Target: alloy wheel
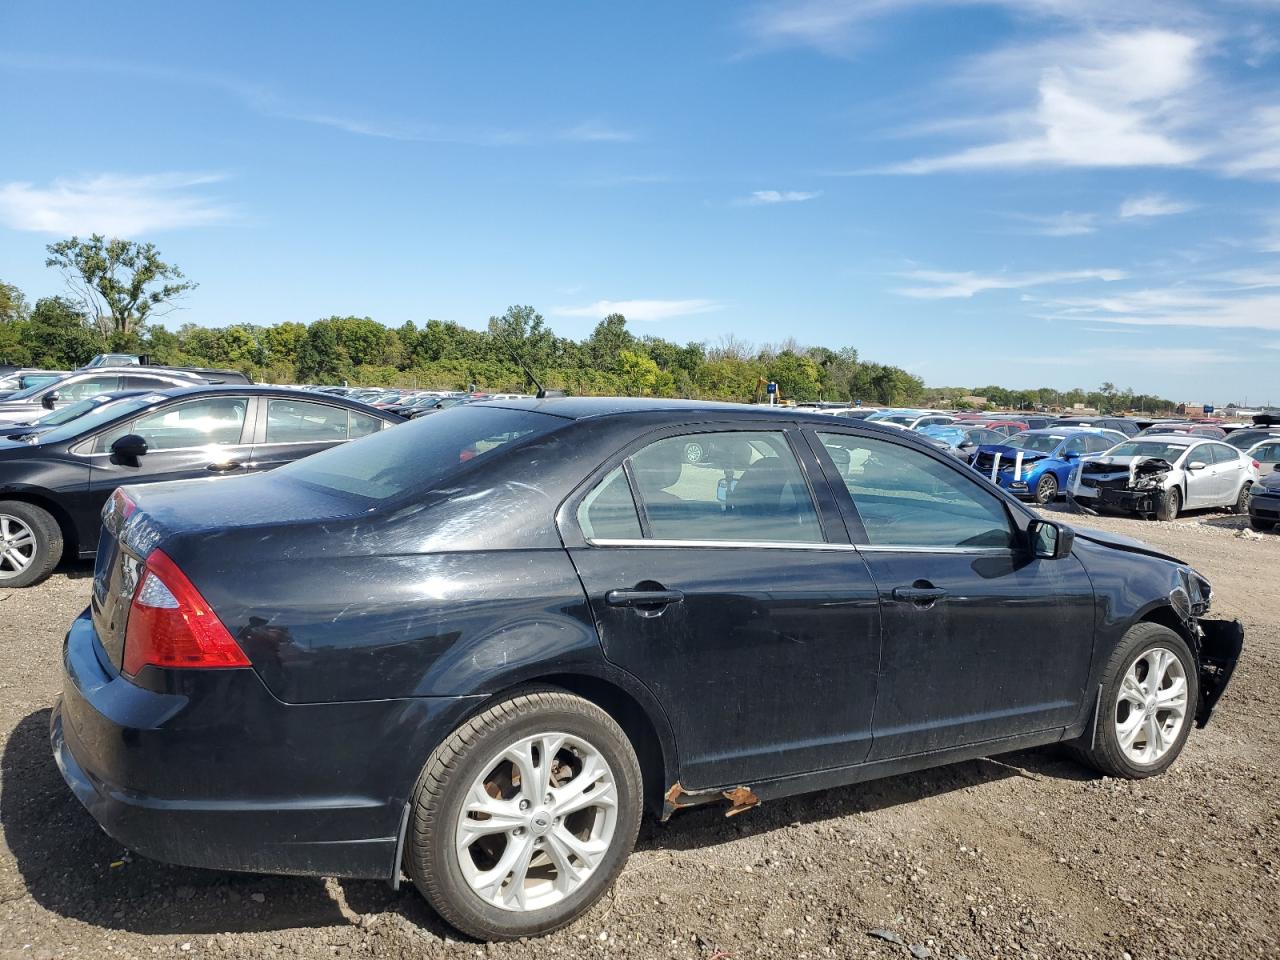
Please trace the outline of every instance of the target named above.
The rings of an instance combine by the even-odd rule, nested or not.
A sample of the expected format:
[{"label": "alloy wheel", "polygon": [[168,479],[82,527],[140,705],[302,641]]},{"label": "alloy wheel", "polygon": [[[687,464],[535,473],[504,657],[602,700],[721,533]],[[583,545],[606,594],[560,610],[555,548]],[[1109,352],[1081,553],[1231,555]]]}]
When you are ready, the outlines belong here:
[{"label": "alloy wheel", "polygon": [[555,905],[582,887],[609,852],[617,824],[618,798],[614,774],[602,753],[584,739],[563,733],[549,732],[523,738],[492,757],[466,793],[454,834],[460,868],[471,890],[489,904],[511,911],[531,911]]},{"label": "alloy wheel", "polygon": [[1136,764],[1147,765],[1157,762],[1175,745],[1186,721],[1188,706],[1188,685],[1183,663],[1170,649],[1158,646],[1146,650],[1135,659],[1122,678],[1115,711],[1116,734],[1119,746],[1129,760]]},{"label": "alloy wheel", "polygon": [[24,521],[12,515],[0,514],[0,579],[11,578],[25,571],[34,560],[36,549],[36,540],[34,532]]}]

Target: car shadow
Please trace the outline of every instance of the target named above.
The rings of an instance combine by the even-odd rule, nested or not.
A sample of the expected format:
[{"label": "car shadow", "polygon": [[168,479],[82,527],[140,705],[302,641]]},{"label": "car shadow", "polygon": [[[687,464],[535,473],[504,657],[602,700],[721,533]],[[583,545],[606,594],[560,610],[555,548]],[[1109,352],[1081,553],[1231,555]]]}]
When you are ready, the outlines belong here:
[{"label": "car shadow", "polygon": [[1047,747],[958,763],[769,802],[731,818],[724,815],[728,803],[714,803],[676,813],[666,824],[645,820],[636,849],[658,850],[663,849],[689,850],[772,832],[800,823],[813,823],[915,803],[922,800],[1012,778],[1073,780],[1081,782],[1096,779],[1098,775],[1068,757],[1059,747]]},{"label": "car shadow", "polygon": [[360,914],[395,913],[434,935],[453,940],[458,936],[439,919],[409,884],[394,892],[385,882],[317,879],[243,874],[166,865],[131,853],[102,832],[64,783],[50,752],[48,708],[24,717],[9,734],[0,761],[0,823],[19,876],[12,879],[0,873],[0,901],[20,898],[22,891],[5,887],[16,880],[43,909],[103,928],[143,934],[205,935],[347,925],[359,922]]},{"label": "car shadow", "polygon": [[[104,928],[142,934],[207,935],[349,925],[370,914],[396,914],[414,926],[448,941],[459,939],[406,881],[397,892],[384,882],[269,876],[172,866],[131,854],[102,832],[65,785],[51,755],[48,737],[50,709],[42,709],[23,718],[9,735],[0,758],[0,823],[21,883],[38,905],[59,915]],[[725,819],[722,805],[685,810],[664,825],[645,819],[637,849],[697,849],[785,828],[796,823],[812,823],[896,806],[1013,777],[1091,779],[1094,775],[1052,749],[1017,752],[994,759],[970,761],[880,780],[771,802],[742,816]],[[22,892],[4,889],[9,879],[0,874],[0,900],[17,900]]]},{"label": "car shadow", "polygon": [[82,559],[78,558],[64,559],[56,566],[56,573],[64,576],[68,579],[74,580],[89,579],[93,577],[95,562],[93,558]]}]

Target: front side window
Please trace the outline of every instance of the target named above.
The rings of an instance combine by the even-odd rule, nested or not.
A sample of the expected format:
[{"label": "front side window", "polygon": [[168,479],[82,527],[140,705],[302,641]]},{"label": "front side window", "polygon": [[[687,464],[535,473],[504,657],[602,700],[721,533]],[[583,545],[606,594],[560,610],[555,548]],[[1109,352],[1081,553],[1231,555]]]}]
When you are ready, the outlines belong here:
[{"label": "front side window", "polygon": [[228,397],[220,396],[195,399],[173,404],[107,431],[97,438],[94,452],[107,452],[117,438],[130,434],[137,434],[145,439],[149,450],[167,450],[236,444],[240,443],[248,402],[247,397]]},{"label": "front side window", "polygon": [[1226,463],[1237,463],[1239,459],[1239,452],[1220,443],[1206,444],[1202,450],[1208,453],[1211,458],[1213,463],[1217,464]]},{"label": "front side window", "polygon": [[1078,436],[1069,439],[1063,446],[1059,455],[1072,454],[1080,455],[1084,453],[1086,449],[1086,441],[1084,437]]},{"label": "front side window", "polygon": [[977,482],[921,452],[882,440],[827,433],[818,434],[851,496],[872,546],[897,546],[953,548],[1009,548],[1014,542],[1010,519],[1002,502]]},{"label": "front side window", "polygon": [[289,399],[269,399],[268,404],[265,443],[335,442],[347,440],[348,436],[348,410],[318,402]]}]

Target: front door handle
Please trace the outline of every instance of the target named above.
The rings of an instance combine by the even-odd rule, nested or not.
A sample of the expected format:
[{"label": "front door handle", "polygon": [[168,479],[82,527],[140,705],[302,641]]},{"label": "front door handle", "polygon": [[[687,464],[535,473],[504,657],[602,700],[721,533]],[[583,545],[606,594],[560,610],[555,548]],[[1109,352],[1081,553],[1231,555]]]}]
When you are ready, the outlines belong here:
[{"label": "front door handle", "polygon": [[928,606],[947,596],[947,591],[943,589],[934,587],[913,587],[897,587],[892,590],[892,598],[897,601],[910,602],[920,606]]},{"label": "front door handle", "polygon": [[242,468],[246,464],[238,461],[229,461],[207,464],[206,470],[213,472],[227,472]]},{"label": "front door handle", "polygon": [[605,596],[606,605],[619,607],[650,608],[658,608],[684,600],[684,593],[678,590],[656,589],[615,589],[608,592]]}]

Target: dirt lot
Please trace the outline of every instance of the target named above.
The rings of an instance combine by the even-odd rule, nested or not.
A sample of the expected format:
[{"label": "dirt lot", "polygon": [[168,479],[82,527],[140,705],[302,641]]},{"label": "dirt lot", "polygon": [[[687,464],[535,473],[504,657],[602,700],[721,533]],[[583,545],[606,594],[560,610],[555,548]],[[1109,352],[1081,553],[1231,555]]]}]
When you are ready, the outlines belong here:
[{"label": "dirt lot", "polygon": [[[0,957],[145,957],[169,953],[243,958],[380,956],[413,957],[910,957],[909,944],[936,957],[1280,957],[1280,696],[1280,536],[1244,536],[1240,519],[1202,513],[1168,525],[1092,517],[1078,522],[1138,536],[1195,564],[1216,585],[1216,614],[1242,619],[1247,632],[1245,657],[1212,725],[1194,735],[1181,761],[1163,778],[1134,784],[1097,778],[1053,751],[1027,752],[766,805],[730,821],[710,810],[686,812],[665,826],[645,824],[639,846],[615,890],[580,923],[543,941],[490,946],[461,941],[434,917],[411,888],[394,894],[384,884],[235,875],[173,868],[131,856],[100,832],[64,786],[48,753],[47,725],[63,628],[88,600],[90,569],[78,564],[35,590],[0,592],[0,742],[4,743],[0,795]],[[878,928],[902,939],[902,946],[869,935]]]}]

